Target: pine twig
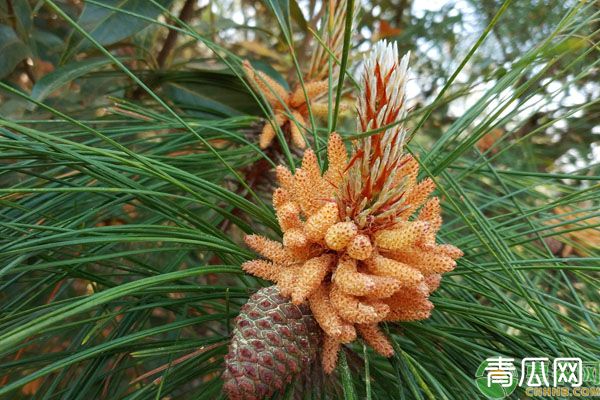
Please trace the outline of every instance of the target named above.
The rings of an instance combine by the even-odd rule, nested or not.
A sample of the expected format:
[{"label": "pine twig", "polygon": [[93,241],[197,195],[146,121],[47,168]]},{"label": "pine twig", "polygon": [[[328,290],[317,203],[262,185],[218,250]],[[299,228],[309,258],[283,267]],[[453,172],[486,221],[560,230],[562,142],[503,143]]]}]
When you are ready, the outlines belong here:
[{"label": "pine twig", "polygon": [[[171,29],[169,32],[161,50],[160,51],[157,57],[157,63],[160,69],[163,67],[166,60],[170,54],[175,44],[178,35],[178,31]],[[186,0],[181,10],[178,18],[183,22],[187,22],[192,16],[194,12],[194,8],[195,0]]]}]

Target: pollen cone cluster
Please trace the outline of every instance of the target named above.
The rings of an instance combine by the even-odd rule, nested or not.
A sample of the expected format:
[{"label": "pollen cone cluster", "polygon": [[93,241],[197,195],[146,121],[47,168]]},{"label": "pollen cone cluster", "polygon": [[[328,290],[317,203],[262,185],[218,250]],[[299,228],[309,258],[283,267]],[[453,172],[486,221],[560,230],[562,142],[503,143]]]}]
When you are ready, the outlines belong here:
[{"label": "pollen cone cluster", "polygon": [[[253,87],[257,90],[271,107],[273,113],[270,119],[264,126],[259,138],[259,147],[264,149],[270,146],[280,129],[291,138],[291,143],[296,147],[302,149],[306,148],[306,140],[307,122],[311,114],[315,117],[326,117],[328,113],[327,95],[331,81],[333,91],[338,80],[345,28],[345,16],[347,8],[347,0],[330,0],[324,2],[320,30],[320,40],[314,40],[313,44],[310,49],[311,58],[304,72],[302,82],[295,85],[293,90],[289,91],[263,72],[255,70],[247,60],[243,64],[245,73]],[[355,30],[360,2],[356,2],[350,27]]]},{"label": "pollen cone cluster", "polygon": [[436,185],[429,179],[418,182],[419,165],[415,158],[403,153],[405,129],[402,123],[406,113],[404,104],[408,56],[399,61],[397,47],[380,41],[366,62],[362,78],[362,92],[359,97],[357,125],[360,132],[376,130],[381,132],[354,143],[352,154],[348,155],[341,137],[335,133],[330,136],[327,153],[327,171],[322,173],[317,157],[311,149],[305,152],[301,167],[293,173],[282,165],[276,169],[280,186],[273,193],[273,203],[283,235],[281,243],[258,235],[246,236],[246,244],[264,258],[243,263],[243,269],[250,274],[275,282],[282,296],[290,298],[293,304],[300,305],[307,302],[324,335],[322,362],[326,373],[334,369],[340,344],[352,342],[359,336],[381,355],[392,356],[392,346],[377,324],[383,321],[411,321],[429,318],[433,306],[428,297],[439,285],[443,273],[453,269],[462,252],[450,244],[436,244],[436,235],[442,223],[439,199],[431,196]]},{"label": "pollen cone cluster", "polygon": [[259,146],[263,149],[269,146],[277,134],[277,129],[281,128],[285,132],[290,134],[293,145],[304,150],[306,146],[304,135],[306,128],[306,122],[309,116],[309,108],[314,116],[327,116],[327,105],[323,103],[311,102],[310,99],[318,98],[328,92],[328,81],[310,81],[292,91],[288,91],[280,84],[264,73],[253,68],[247,60],[243,64],[246,74],[254,86],[269,104],[273,111],[273,118],[265,124],[259,138]]},{"label": "pollen cone cluster", "polygon": [[[379,226],[370,224],[363,225],[347,217],[343,218],[345,204],[339,201],[338,191],[344,189],[344,174],[348,165],[346,151],[340,136],[333,134],[330,139],[328,151],[329,170],[322,176],[313,150],[306,150],[301,168],[294,174],[280,166],[277,171],[281,186],[274,191],[273,200],[280,226],[284,232],[282,243],[257,235],[246,236],[246,244],[265,258],[247,262],[242,266],[245,271],[256,276],[276,282],[282,296],[291,298],[292,303],[298,305],[308,302],[315,318],[325,334],[322,359],[324,369],[330,373],[335,366],[340,344],[352,342],[359,335],[378,352],[385,356],[391,356],[393,352],[391,345],[377,325],[383,321],[412,321],[428,318],[433,307],[428,297],[439,285],[442,273],[452,270],[461,251],[454,246],[435,244],[435,236],[442,223],[438,198],[428,198],[434,186],[416,183],[418,165],[415,159],[409,156],[403,157],[402,168],[408,179],[402,181],[404,196],[411,203],[405,203],[399,214],[389,216],[388,220]],[[413,212],[418,209],[418,213],[411,219]]]},{"label": "pollen cone cluster", "polygon": [[280,295],[278,290],[274,285],[260,290],[250,297],[249,301],[242,307],[240,314],[235,321],[235,329],[225,361],[226,367],[223,376],[224,384],[223,388],[230,400],[258,400],[269,398],[277,391],[282,389],[296,376],[306,369],[316,359],[318,347],[321,341],[321,336],[316,323],[307,305],[294,305]]}]

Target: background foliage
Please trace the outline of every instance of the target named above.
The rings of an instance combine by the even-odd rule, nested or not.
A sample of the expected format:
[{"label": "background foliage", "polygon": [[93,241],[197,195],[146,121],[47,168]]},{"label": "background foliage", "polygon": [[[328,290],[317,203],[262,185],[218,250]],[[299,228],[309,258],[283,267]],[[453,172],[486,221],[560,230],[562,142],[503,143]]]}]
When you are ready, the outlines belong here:
[{"label": "background foliage", "polygon": [[[242,274],[239,265],[253,255],[241,242],[242,234],[259,231],[276,238],[280,233],[270,205],[274,164],[297,164],[299,154],[284,142],[263,152],[256,145],[263,118],[271,112],[242,78],[241,60],[247,59],[282,83],[291,79],[304,67],[324,9],[318,1],[41,0],[0,0],[0,349],[0,398],[65,399],[220,398],[220,373],[233,318],[250,293],[264,283]],[[402,52],[412,51],[410,151],[420,156],[423,172],[437,181],[446,220],[440,239],[457,245],[467,253],[433,298],[436,308],[430,321],[387,325],[397,351],[389,361],[366,351],[359,343],[349,347],[336,375],[310,388],[290,387],[284,395],[312,398],[423,399],[480,398],[472,377],[484,357],[501,354],[520,359],[527,356],[573,356],[592,361],[600,357],[599,312],[600,226],[598,173],[600,8],[595,1],[535,1],[455,0],[434,7],[420,0],[363,1],[359,25],[344,56],[349,58],[347,74],[356,75],[362,55],[379,38],[398,41]],[[309,129],[319,139],[311,145],[320,151],[335,119],[343,136],[353,138],[352,111],[336,115],[332,107],[330,118]],[[353,79],[346,79],[343,101],[352,104]]]}]

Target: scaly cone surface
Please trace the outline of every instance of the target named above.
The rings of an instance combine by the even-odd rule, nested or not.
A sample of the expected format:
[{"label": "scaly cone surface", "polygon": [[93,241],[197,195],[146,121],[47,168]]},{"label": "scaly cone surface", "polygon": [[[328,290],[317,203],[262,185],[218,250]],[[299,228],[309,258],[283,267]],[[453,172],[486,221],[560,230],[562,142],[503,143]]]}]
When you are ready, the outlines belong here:
[{"label": "scaly cone surface", "polygon": [[365,64],[362,80],[362,91],[358,100],[358,132],[379,131],[365,139],[356,141],[349,157],[340,136],[332,133],[328,146],[328,170],[322,174],[314,151],[306,150],[301,167],[293,174],[283,166],[277,168],[279,186],[273,193],[273,203],[281,229],[284,233],[282,243],[257,235],[246,236],[246,244],[265,258],[244,263],[243,268],[248,273],[275,282],[282,295],[298,305],[308,302],[316,320],[325,333],[322,357],[323,368],[330,373],[335,367],[340,344],[352,342],[359,335],[376,351],[385,356],[392,356],[392,346],[377,324],[383,321],[411,321],[429,318],[433,306],[428,297],[439,286],[442,274],[453,269],[463,251],[449,244],[436,244],[436,235],[442,224],[439,198],[430,196],[436,187],[431,178],[418,182],[419,165],[417,160],[403,152],[406,131],[402,122],[405,117],[405,91],[408,69],[408,55],[399,62],[397,47],[384,41],[377,44]]},{"label": "scaly cone surface", "polygon": [[230,344],[229,351],[225,357],[224,390],[231,400],[259,400],[270,397],[277,391],[281,389],[316,359],[319,345],[321,341],[321,333],[307,305],[296,305],[280,295],[278,290],[274,285],[260,290],[250,297],[248,302],[244,305],[235,321],[234,334]]}]

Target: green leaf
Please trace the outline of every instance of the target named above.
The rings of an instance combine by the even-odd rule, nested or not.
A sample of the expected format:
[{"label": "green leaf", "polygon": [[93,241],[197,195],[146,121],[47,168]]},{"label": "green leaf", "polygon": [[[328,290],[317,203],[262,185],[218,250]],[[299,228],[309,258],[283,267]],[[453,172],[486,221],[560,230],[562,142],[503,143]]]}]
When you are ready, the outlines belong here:
[{"label": "green leaf", "polygon": [[32,31],[31,42],[32,47],[35,48],[35,57],[50,62],[55,65],[58,63],[62,50],[66,45],[61,37],[47,30],[37,28]]},{"label": "green leaf", "polygon": [[[80,27],[90,34],[97,41],[103,45],[110,45],[127,38],[149,25],[149,21],[124,13],[115,11],[97,4],[91,3],[86,3],[82,13],[77,21]],[[159,15],[160,9],[149,1],[143,0],[102,0],[97,2],[107,6],[117,8],[124,11],[134,13],[147,18],[154,18]],[[66,57],[67,58],[79,51],[85,50],[90,47],[91,43],[83,38],[79,35],[74,35],[71,39]],[[172,0],[159,0],[158,3],[166,7]]]},{"label": "green leaf", "polygon": [[354,380],[352,374],[348,365],[345,352],[341,349],[339,357],[339,367],[344,395],[344,398],[348,400],[357,400],[358,398],[356,390],[354,386]]},{"label": "green leaf", "polygon": [[[13,18],[15,30],[18,35],[24,42],[28,42],[28,38],[31,32],[33,24],[33,14],[30,5],[28,1],[15,1],[13,0],[11,4],[12,4],[13,14],[8,18]],[[5,5],[1,5],[0,8],[2,10],[8,14],[8,9]],[[6,0],[3,2],[6,3]]]},{"label": "green leaf", "polygon": [[192,115],[205,117],[218,116],[223,117],[229,115],[241,115],[241,113],[233,108],[227,105],[212,99],[202,92],[195,90],[188,85],[184,85],[173,83],[169,83],[164,86],[165,92],[176,104],[184,109]]},{"label": "green leaf", "polygon": [[266,3],[268,7],[272,10],[284,35],[290,37],[291,35],[291,30],[289,24],[290,11],[289,2],[281,0],[267,0]]},{"label": "green leaf", "polygon": [[290,15],[294,21],[298,24],[302,31],[307,32],[308,30],[308,24],[297,1],[293,0],[290,0],[289,6],[290,8],[289,13],[290,11]]},{"label": "green leaf", "polygon": [[42,101],[52,93],[61,87],[83,76],[92,71],[111,63],[111,59],[92,59],[79,62],[70,63],[46,75],[36,82],[32,90],[32,98]]},{"label": "green leaf", "polygon": [[11,27],[4,25],[0,25],[0,78],[3,78],[11,73],[19,62],[26,58],[30,53],[29,49],[18,37]]},{"label": "green leaf", "polygon": [[226,71],[197,70],[192,72],[178,72],[165,75],[157,78],[162,82],[162,86],[166,93],[174,102],[194,115],[215,116],[225,116],[247,114],[259,114],[260,110],[250,94],[237,77]]}]

